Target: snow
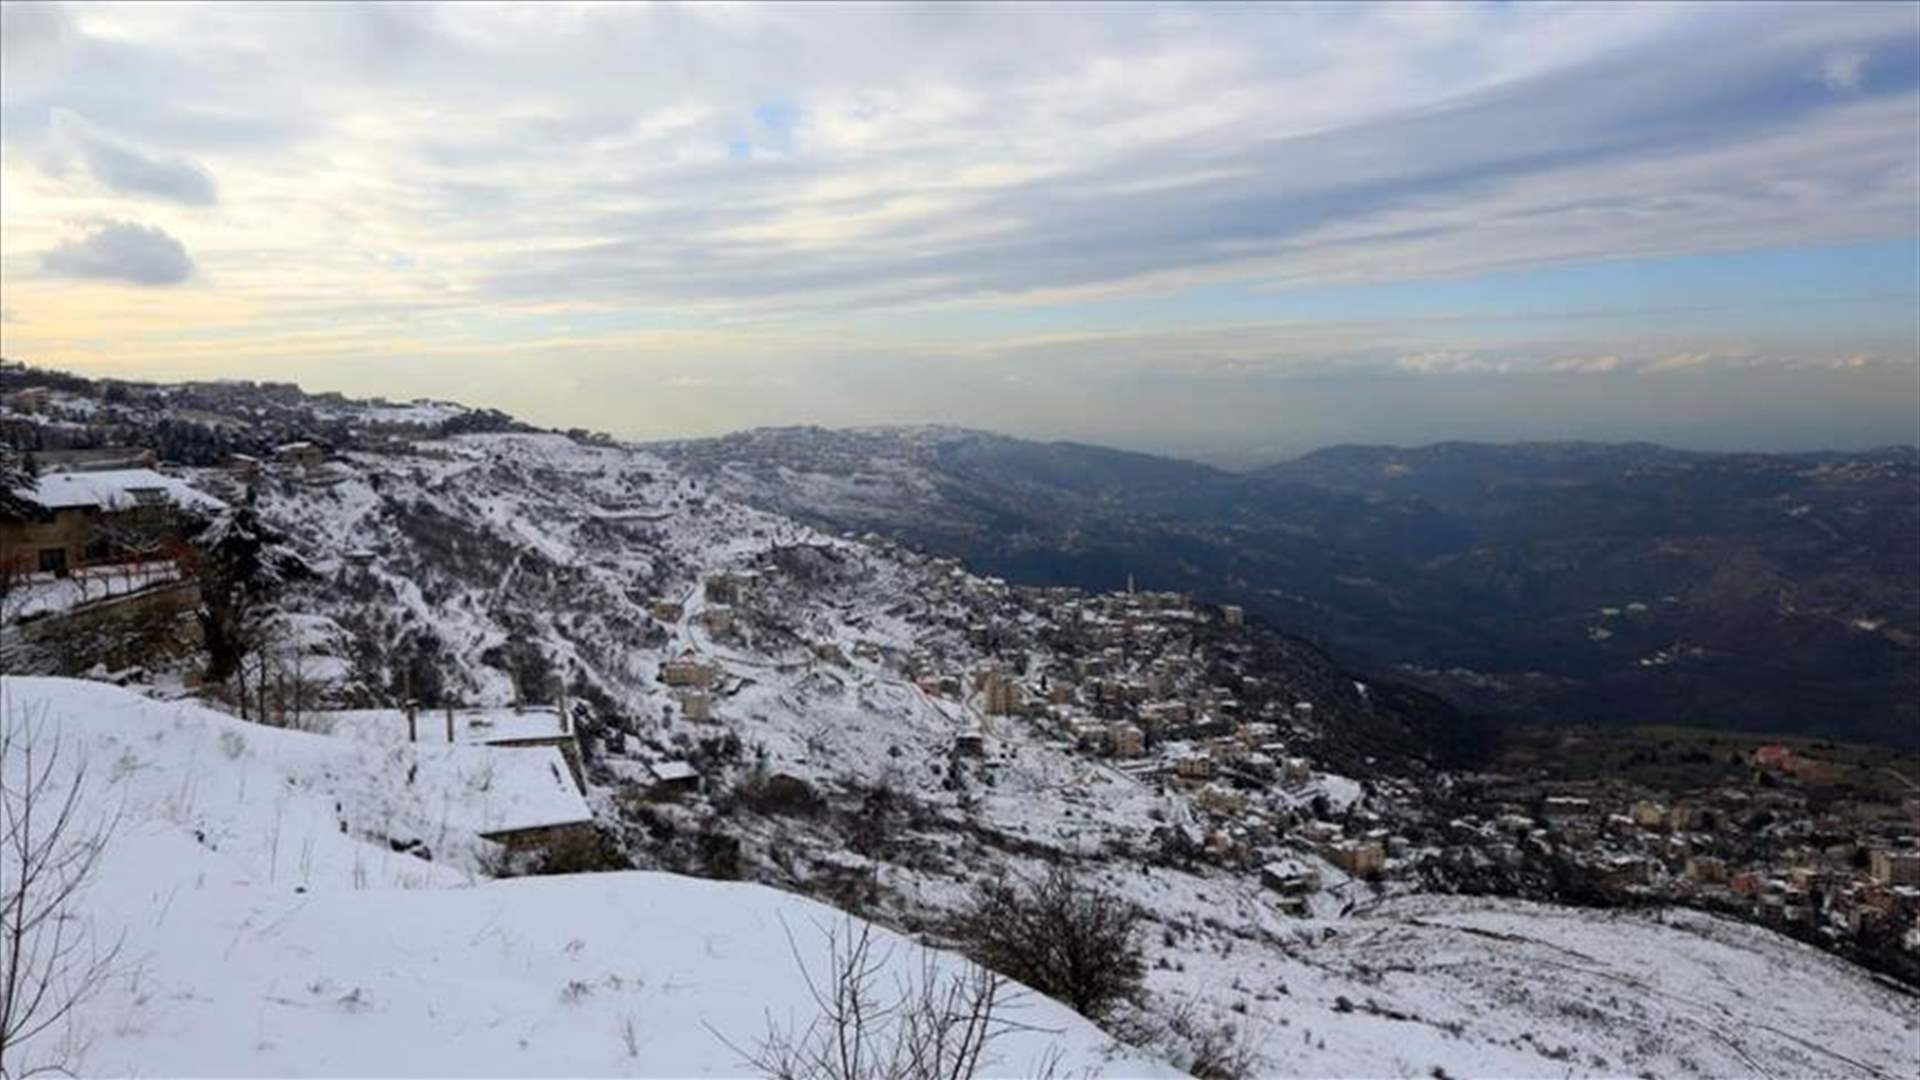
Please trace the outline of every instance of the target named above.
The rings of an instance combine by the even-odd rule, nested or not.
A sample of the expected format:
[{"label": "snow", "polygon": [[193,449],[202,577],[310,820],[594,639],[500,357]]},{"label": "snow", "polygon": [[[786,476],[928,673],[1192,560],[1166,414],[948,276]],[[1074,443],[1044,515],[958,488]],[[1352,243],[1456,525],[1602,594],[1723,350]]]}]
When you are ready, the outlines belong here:
[{"label": "snow", "polygon": [[[429,767],[436,757],[381,754],[356,741],[248,725],[192,704],[156,702],[116,688],[73,680],[6,677],[0,683],[6,715],[59,732],[64,770],[85,757],[88,823],[117,815],[120,822],[74,915],[93,942],[122,945],[110,979],[60,1028],[9,1052],[9,1066],[61,1060],[76,1075],[315,1076],[737,1076],[747,1070],[727,1041],[751,1048],[771,1023],[802,1028],[817,1015],[800,964],[822,971],[828,930],[856,925],[828,907],[765,887],[636,872],[481,882],[469,871],[395,852],[362,834],[393,833],[409,802],[423,804],[426,817],[480,796],[454,771]],[[1009,1016],[1027,1026],[993,1045],[991,1073],[1023,1074],[1057,1051],[1063,1075],[1178,1076],[1166,1066],[1123,1050],[1063,1006],[1027,993]],[[882,987],[915,974],[924,956],[940,971],[958,971],[965,962],[876,929]],[[443,753],[534,754],[454,746]]]},{"label": "snow", "polygon": [[176,506],[206,510],[218,510],[224,503],[193,488],[183,481],[148,469],[120,469],[89,472],[49,473],[38,477],[30,497],[47,509],[94,507],[113,510],[125,510],[140,505],[135,493],[150,490],[159,492]]},{"label": "snow", "polygon": [[[517,712],[510,707],[453,708],[455,742],[480,745],[536,739],[558,739],[566,736],[557,709],[530,706]],[[316,723],[337,735],[345,735],[380,742],[404,741],[407,728],[406,713],[401,709],[331,710],[316,713]],[[446,743],[446,709],[420,709],[415,719],[420,742]]]},{"label": "snow", "polygon": [[69,610],[96,601],[125,596],[180,579],[178,566],[170,560],[82,568],[71,572],[68,576],[36,575],[16,585],[16,594],[9,598],[7,614],[10,619],[20,619]]},{"label": "snow", "polygon": [[[257,811],[275,820],[270,853],[247,853],[248,878],[299,883],[313,869],[307,864],[335,833],[392,847],[423,844],[436,860],[433,864],[398,855],[374,881],[427,879],[477,867],[484,853],[482,834],[590,820],[591,812],[574,786],[560,752],[551,748],[502,748],[404,742],[404,737],[381,744],[250,724],[188,702],[161,703],[103,684],[79,680],[7,677],[8,709],[46,715],[105,762],[140,816],[156,815],[210,836],[230,858],[235,854],[220,830],[233,830],[232,815]],[[257,840],[243,827],[234,834],[235,843]],[[341,857],[365,858],[357,845]]]}]

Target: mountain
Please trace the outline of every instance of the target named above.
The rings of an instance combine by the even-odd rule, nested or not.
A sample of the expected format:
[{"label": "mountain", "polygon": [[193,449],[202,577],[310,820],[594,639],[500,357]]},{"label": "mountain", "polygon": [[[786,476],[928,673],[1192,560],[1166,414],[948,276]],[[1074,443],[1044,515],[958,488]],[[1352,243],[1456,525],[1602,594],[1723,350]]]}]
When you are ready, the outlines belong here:
[{"label": "mountain", "polygon": [[[1703,829],[1565,842],[1543,799],[1481,788],[1472,720],[1431,693],[1349,669],[1300,639],[1175,592],[1019,586],[879,536],[845,535],[730,495],[755,473],[687,450],[544,432],[465,409],[314,400],[279,388],[66,387],[29,415],[0,416],[47,444],[169,431],[181,447],[202,447],[216,421],[233,446],[294,439],[265,458],[162,463],[171,477],[254,512],[309,570],[276,595],[237,678],[209,687],[190,616],[167,603],[182,582],[89,593],[76,579],[131,577],[118,565],[16,585],[42,602],[0,633],[33,636],[35,662],[94,680],[0,679],[10,715],[46,716],[86,747],[99,782],[125,789],[131,831],[112,846],[81,913],[148,961],[82,1009],[91,1071],[268,1072],[740,1073],[743,1066],[713,1032],[752,1041],[767,1023],[812,1020],[798,968],[826,960],[821,927],[873,925],[900,962],[976,951],[964,919],[982,883],[1063,874],[1136,917],[1141,985],[1092,1025],[1045,1000],[1018,1014],[1047,1037],[1006,1047],[1009,1072],[1057,1048],[1070,1070],[1149,1075],[1166,1064],[1212,1075],[1735,1074],[1760,1061],[1791,1074],[1874,1077],[1898,1073],[1914,1018],[1906,990],[1776,930],[1841,947],[1805,922],[1770,929],[1668,904],[1691,888],[1685,852],[1798,850],[1806,820],[1861,799],[1840,783],[1803,791],[1791,775],[1735,793],[1757,816],[1719,835]],[[1126,477],[1144,471],[1172,506],[1215,473],[1086,447],[1031,456],[968,432],[920,430],[777,436],[787,497],[900,508],[933,533],[990,538],[1001,514],[1054,538],[1065,506],[1125,519]],[[1626,866],[1646,876],[1624,893],[1596,893],[1587,877]],[[499,836],[564,827],[571,839],[514,851]],[[1012,489],[960,506],[960,494],[999,471]],[[1307,488],[1331,514],[1369,497]],[[1856,837],[1862,852],[1890,834],[1878,815]],[[1596,817],[1640,794],[1593,793]],[[233,973],[208,975],[208,940]]]},{"label": "mountain", "polygon": [[1323,642],[1342,663],[1422,684],[1473,708],[1556,722],[1701,725],[1920,746],[1920,618],[1920,456],[1911,448],[1824,454],[1700,454],[1641,444],[1442,444],[1425,448],[1337,447],[1247,474],[1069,443],[1038,443],[952,428],[828,431],[800,427],[662,445],[659,450],[734,497],[830,528],[891,535],[1016,581],[1115,589],[1129,580],[1247,606],[1282,628]]}]

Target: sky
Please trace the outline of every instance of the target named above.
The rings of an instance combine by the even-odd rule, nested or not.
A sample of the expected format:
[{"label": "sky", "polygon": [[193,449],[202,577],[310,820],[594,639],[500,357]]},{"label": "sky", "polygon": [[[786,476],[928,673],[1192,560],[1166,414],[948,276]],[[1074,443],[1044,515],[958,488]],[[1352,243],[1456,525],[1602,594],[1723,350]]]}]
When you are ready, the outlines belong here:
[{"label": "sky", "polygon": [[1441,439],[1648,439],[1701,448],[1853,447],[1920,440],[1920,4],[926,5],[60,5],[6,2],[0,13],[0,355],[117,378],[267,378],[362,395],[449,398],[634,438],[693,436],[767,424],[949,423],[1249,462],[1340,442],[1422,443]]}]

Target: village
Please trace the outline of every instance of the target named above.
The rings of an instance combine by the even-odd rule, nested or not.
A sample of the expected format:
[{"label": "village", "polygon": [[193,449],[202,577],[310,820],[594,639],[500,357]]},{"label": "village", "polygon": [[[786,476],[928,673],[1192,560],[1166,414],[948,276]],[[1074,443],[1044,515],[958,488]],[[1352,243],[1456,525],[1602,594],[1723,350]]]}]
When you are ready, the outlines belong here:
[{"label": "village", "polygon": [[1446,819],[1440,830],[1456,868],[1473,861],[1505,871],[1542,868],[1585,901],[1606,904],[1676,903],[1735,915],[1897,972],[1920,971],[1920,790],[1876,753],[1855,764],[1845,747],[1811,748],[1729,738],[1725,749],[1689,745],[1669,751],[1667,772],[1643,763],[1654,754],[1645,748],[1630,752],[1635,762],[1609,774],[1569,779],[1557,768],[1463,776],[1435,810]]},{"label": "village", "polygon": [[[839,548],[775,533],[656,578],[638,638],[661,658],[635,693],[639,723],[579,727],[562,678],[557,695],[520,686],[490,701],[416,702],[403,686],[399,698],[310,703],[303,724],[367,742],[411,742],[447,754],[533,749],[501,758],[547,796],[532,815],[490,817],[482,836],[515,849],[536,849],[591,832],[593,777],[662,796],[716,791],[728,781],[689,752],[709,731],[754,730],[759,706],[748,706],[773,676],[901,687],[948,732],[946,754],[986,777],[1036,741],[1087,765],[1069,799],[1097,802],[1129,789],[1170,808],[1139,827],[1138,844],[1169,864],[1214,868],[1260,881],[1278,909],[1309,915],[1419,889],[1527,892],[1526,874],[1548,865],[1592,903],[1676,902],[1740,915],[1840,951],[1920,957],[1920,798],[1838,796],[1819,755],[1770,744],[1747,748],[1707,787],[1517,770],[1406,772],[1343,743],[1374,711],[1365,682],[1311,677],[1314,667],[1262,662],[1273,635],[1238,608],[1131,586],[1113,593],[1013,585],[874,535],[841,538]],[[161,465],[155,450],[111,445],[40,449],[34,456],[36,512],[3,525],[10,636],[32,638],[53,621],[178,605],[193,586],[177,570],[178,540],[159,527],[168,510],[215,511],[262,487],[308,499],[446,456],[426,434],[458,414],[421,402],[375,406],[341,428],[288,426],[281,434],[334,429],[337,441],[300,437],[226,454],[193,470]],[[912,588],[876,609],[807,616],[822,563],[865,552],[912,571]],[[594,528],[648,530],[677,517],[695,523],[713,508],[691,480],[644,486],[593,511]],[[34,387],[7,396],[8,419],[76,434],[103,421],[92,400]],[[182,391],[199,404],[277,402],[276,389],[215,384]],[[384,556],[363,544],[344,551],[337,571],[345,581],[378,565]]]}]

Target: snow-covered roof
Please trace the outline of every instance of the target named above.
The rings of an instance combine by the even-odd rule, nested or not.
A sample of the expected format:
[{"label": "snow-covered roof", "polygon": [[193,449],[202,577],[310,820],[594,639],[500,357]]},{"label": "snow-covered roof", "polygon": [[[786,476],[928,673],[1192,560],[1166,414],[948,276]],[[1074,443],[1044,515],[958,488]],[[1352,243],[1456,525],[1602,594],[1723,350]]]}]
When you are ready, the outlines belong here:
[{"label": "snow-covered roof", "polygon": [[[509,706],[454,709],[455,741],[468,744],[490,744],[535,739],[556,739],[566,736],[557,710],[544,707],[529,707],[517,712]],[[407,728],[405,712],[399,709],[335,710],[319,714],[335,735],[358,738],[364,741],[389,742],[404,739]],[[423,742],[445,742],[445,710],[423,707],[416,715],[417,734]]]},{"label": "snow-covered roof", "polygon": [[225,506],[221,501],[194,489],[181,480],[145,468],[63,473],[50,473],[37,478],[31,498],[46,509],[66,509],[97,506],[103,509],[126,509],[142,504],[144,493],[156,492],[177,506],[216,510]]},{"label": "snow-covered roof", "polygon": [[698,772],[691,764],[683,760],[674,760],[670,761],[650,763],[649,769],[659,782],[671,782],[698,778]]}]

